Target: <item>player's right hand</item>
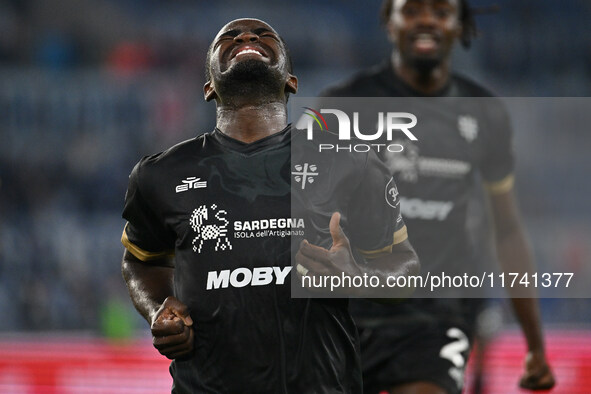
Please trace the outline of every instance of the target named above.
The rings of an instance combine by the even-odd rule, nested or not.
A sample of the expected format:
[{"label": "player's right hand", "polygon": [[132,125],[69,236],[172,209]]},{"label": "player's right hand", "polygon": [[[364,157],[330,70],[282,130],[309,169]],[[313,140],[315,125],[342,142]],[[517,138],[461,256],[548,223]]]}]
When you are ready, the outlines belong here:
[{"label": "player's right hand", "polygon": [[529,352],[526,357],[524,365],[525,367],[525,371],[520,380],[519,386],[524,389],[535,390],[548,390],[555,386],[555,379],[544,355],[539,353]]},{"label": "player's right hand", "polygon": [[180,358],[190,355],[193,350],[194,334],[192,326],[193,322],[189,314],[188,307],[176,298],[172,296],[168,296],[165,300],[154,316],[151,325],[151,330],[153,337],[153,345],[160,353],[170,359]]}]

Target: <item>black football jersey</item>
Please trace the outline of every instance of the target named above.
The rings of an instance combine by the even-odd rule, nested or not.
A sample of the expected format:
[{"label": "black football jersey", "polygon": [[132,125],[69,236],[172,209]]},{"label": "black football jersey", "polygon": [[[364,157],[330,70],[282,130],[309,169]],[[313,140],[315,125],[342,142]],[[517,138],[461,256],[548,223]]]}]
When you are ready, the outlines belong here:
[{"label": "black football jersey", "polygon": [[397,205],[384,199],[384,189],[391,180],[390,173],[375,155],[361,154],[352,160],[347,156],[318,155],[307,143],[297,144],[302,133],[287,128],[281,132],[249,144],[235,140],[216,130],[179,144],[164,152],[143,158],[131,172],[123,216],[127,220],[122,241],[129,251],[144,261],[174,253],[174,293],[190,310],[195,332],[195,350],[190,360],[175,360],[170,364],[176,393],[293,393],[362,392],[356,333],[345,299],[291,298],[291,286],[297,279],[291,261],[302,239],[329,248],[331,243],[328,224],[333,211],[342,212],[341,224],[355,249],[367,252],[384,251],[405,239],[406,230]]},{"label": "black football jersey", "polygon": [[410,97],[403,102],[408,103],[419,120],[411,132],[417,137],[416,142],[408,139],[393,141],[405,147],[402,152],[390,153],[384,150],[381,157],[394,175],[401,197],[401,211],[410,235],[410,240],[419,255],[422,271],[460,273],[473,268],[477,258],[467,225],[467,211],[478,178],[482,178],[486,186],[495,191],[505,190],[512,186],[514,161],[512,146],[512,131],[508,116],[501,103],[486,90],[461,76],[453,75],[446,87],[432,97],[423,97],[398,78],[388,62],[357,75],[341,84],[326,90],[322,95],[328,97]]}]

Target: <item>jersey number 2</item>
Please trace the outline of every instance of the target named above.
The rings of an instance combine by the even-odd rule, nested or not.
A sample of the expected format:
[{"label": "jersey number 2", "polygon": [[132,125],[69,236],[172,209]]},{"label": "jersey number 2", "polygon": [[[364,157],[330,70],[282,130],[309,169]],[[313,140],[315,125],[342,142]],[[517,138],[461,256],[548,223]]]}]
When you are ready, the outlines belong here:
[{"label": "jersey number 2", "polygon": [[448,371],[449,375],[456,383],[459,389],[463,386],[465,365],[466,365],[466,358],[461,354],[469,350],[469,341],[467,336],[458,328],[453,327],[448,329],[446,333],[448,337],[455,340],[443,346],[440,351],[439,355],[441,358],[449,360],[454,365]]}]

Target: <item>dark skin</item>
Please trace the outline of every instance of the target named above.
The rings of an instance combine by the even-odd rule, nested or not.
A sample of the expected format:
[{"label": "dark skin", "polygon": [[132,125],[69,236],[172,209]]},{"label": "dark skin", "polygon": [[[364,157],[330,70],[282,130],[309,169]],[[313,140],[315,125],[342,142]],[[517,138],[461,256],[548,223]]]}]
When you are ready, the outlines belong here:
[{"label": "dark skin", "polygon": [[[459,0],[394,0],[392,14],[386,26],[389,38],[395,45],[392,55],[392,63],[395,73],[407,84],[415,90],[425,95],[437,94],[449,82],[450,76],[451,53],[456,40],[461,36],[462,28],[459,18]],[[502,269],[507,272],[534,272],[534,267],[515,201],[513,189],[500,192],[489,193],[492,213],[495,226],[496,246]],[[525,370],[519,383],[522,388],[533,390],[547,389],[554,386],[555,380],[546,358],[538,304],[535,293],[531,291],[527,293],[520,293],[517,298],[511,298],[511,302],[527,342],[528,350],[524,363]],[[445,393],[442,389],[428,382],[417,382],[392,388],[391,393],[404,394],[434,394]]]},{"label": "dark skin", "polygon": [[[355,260],[351,251],[351,245],[340,225],[340,213],[334,213],[331,218],[329,228],[333,243],[329,250],[312,244],[305,240],[301,243],[300,248],[296,256],[297,272],[300,277],[304,275],[313,276],[339,276],[344,275],[352,277],[365,275],[378,277],[381,283],[386,283],[388,276],[406,276],[419,274],[418,257],[407,239],[393,246],[392,253],[370,260],[368,264],[360,264]],[[383,296],[382,290],[363,286],[361,287],[335,289],[343,295],[374,298],[373,297]],[[385,303],[394,302],[400,298],[406,298],[412,294],[415,288],[407,287],[405,288],[392,288],[388,299],[382,298],[376,301]]]},{"label": "dark skin", "polygon": [[[222,28],[214,40],[210,66],[211,80],[204,85],[204,96],[207,101],[216,100],[216,125],[224,134],[243,142],[250,143],[283,130],[287,125],[286,93],[297,93],[297,78],[287,71],[287,56],[278,34],[268,25],[261,21],[253,19],[248,20],[244,19],[231,22]],[[243,94],[234,94],[226,96],[217,87],[221,78],[227,73],[239,62],[250,58],[265,63],[285,81],[282,89],[277,90],[274,96],[254,96],[247,91]],[[255,54],[247,53],[238,55],[242,50],[251,48],[260,52],[260,56]]]},{"label": "dark skin", "polygon": [[[286,50],[279,36],[271,26],[257,19],[239,19],[229,23],[221,29],[212,43],[209,66],[211,79],[204,85],[204,96],[207,101],[216,100],[216,126],[224,134],[246,143],[250,143],[281,131],[287,126],[287,94],[297,92],[297,78],[288,71],[288,62]],[[150,323],[154,346],[165,356],[171,359],[189,356],[192,352],[194,343],[193,321],[186,305],[173,296],[174,265],[170,259],[158,258],[145,262],[126,250],[123,257],[122,270],[133,303],[141,315]],[[348,272],[355,273],[363,272],[385,274],[418,274],[418,259],[407,241],[397,244],[389,259],[376,259],[380,268],[383,263],[385,268],[361,269],[352,256],[350,246],[339,225],[339,215],[335,214],[331,223],[331,232],[337,233],[338,240],[329,251],[307,243],[303,244],[299,254],[304,255],[313,249],[316,254],[323,251],[331,255],[322,260],[323,267],[332,266],[332,273]],[[249,74],[235,76],[246,70],[255,70],[251,79]],[[237,81],[239,88],[234,89],[227,81]],[[304,264],[314,265],[316,257],[311,257]],[[267,84],[261,89],[261,83]]]},{"label": "dark skin", "polygon": [[[495,228],[495,233],[497,252],[501,267],[504,272],[535,272],[530,250],[528,246],[521,222],[514,194],[512,190],[500,193],[489,193]],[[512,307],[518,319],[527,342],[528,350],[524,363],[525,370],[520,380],[520,387],[533,390],[549,389],[555,385],[555,379],[546,358],[543,335],[540,323],[540,313],[535,291],[531,287],[519,292],[516,296],[511,298]]]},{"label": "dark skin", "polygon": [[164,258],[155,259],[148,262],[140,260],[127,250],[123,254],[122,273],[127,285],[134,306],[150,325],[153,338],[153,344],[160,353],[170,359],[180,358],[190,355],[193,349],[194,333],[192,328],[193,322],[186,306],[173,296],[173,281],[174,267],[170,259]]},{"label": "dark skin", "polygon": [[458,0],[394,0],[393,9],[391,17],[386,26],[389,39],[396,45],[392,55],[392,64],[397,75],[406,83],[414,89],[426,95],[432,95],[441,90],[449,80],[450,72],[451,54],[454,44],[461,34],[461,25],[458,18]]}]

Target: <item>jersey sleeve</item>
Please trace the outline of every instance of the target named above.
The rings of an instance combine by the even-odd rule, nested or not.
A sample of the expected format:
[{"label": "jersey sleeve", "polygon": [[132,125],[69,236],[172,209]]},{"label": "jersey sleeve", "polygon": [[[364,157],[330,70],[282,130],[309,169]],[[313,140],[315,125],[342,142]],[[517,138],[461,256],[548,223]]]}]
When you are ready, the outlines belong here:
[{"label": "jersey sleeve", "polygon": [[502,193],[510,190],[513,186],[514,178],[513,174],[514,170],[513,132],[507,111],[498,99],[491,99],[487,104],[487,113],[485,150],[481,164],[481,171],[485,186],[490,193]]},{"label": "jersey sleeve", "polygon": [[401,215],[399,193],[392,175],[374,153],[370,152],[368,156],[364,170],[361,175],[361,181],[349,204],[349,220],[351,243],[365,258],[375,258],[391,253],[394,245],[402,242],[407,239],[407,230]]},{"label": "jersey sleeve", "polygon": [[122,236],[121,241],[128,251],[143,262],[165,257],[174,255],[174,240],[166,229],[163,221],[159,220],[157,214],[152,208],[141,191],[141,180],[140,173],[142,166],[142,160],[135,167],[130,175],[128,187],[125,197],[125,203],[122,216],[127,220]]}]

